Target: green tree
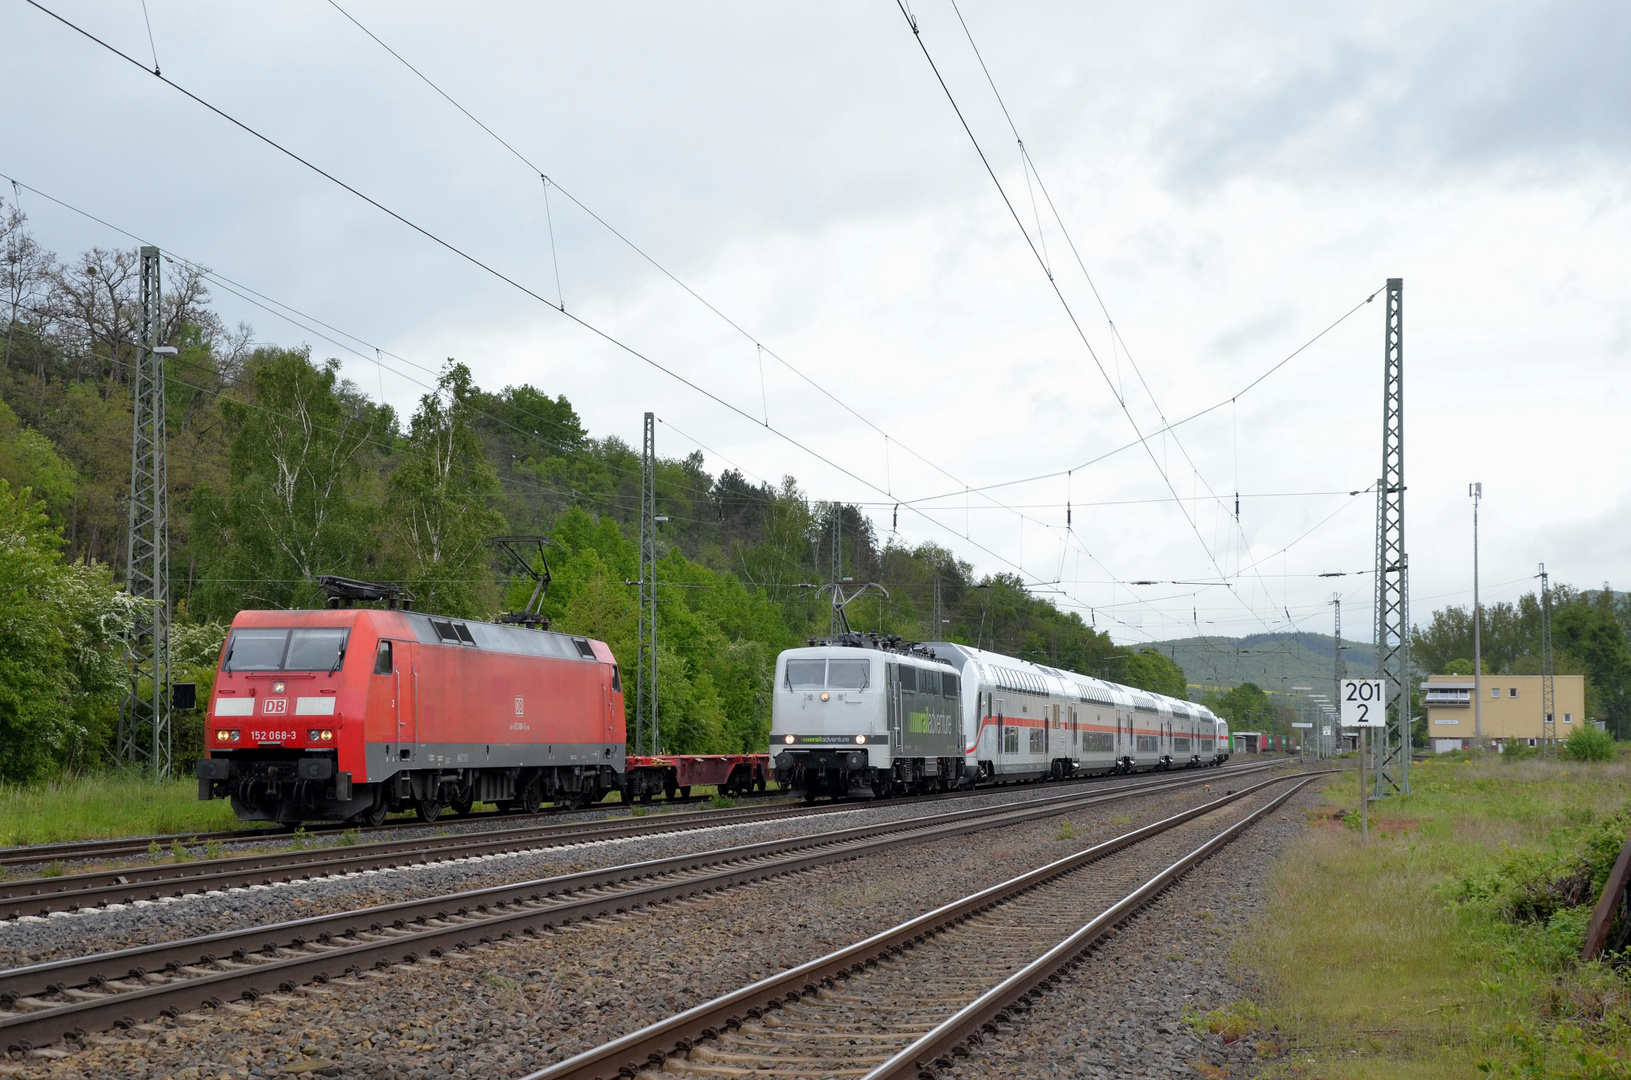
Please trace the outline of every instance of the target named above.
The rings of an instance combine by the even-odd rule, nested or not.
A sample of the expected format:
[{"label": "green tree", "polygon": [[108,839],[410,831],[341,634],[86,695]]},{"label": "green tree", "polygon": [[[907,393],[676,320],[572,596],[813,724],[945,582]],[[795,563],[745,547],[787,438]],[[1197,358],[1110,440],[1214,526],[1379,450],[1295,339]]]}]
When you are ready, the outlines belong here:
[{"label": "green tree", "polygon": [[224,416],[232,431],[227,488],[223,499],[207,488],[196,495],[195,514],[216,538],[209,574],[193,605],[202,616],[227,619],[242,607],[284,608],[321,605],[316,579],[324,573],[366,578],[375,544],[364,489],[374,441],[386,435],[391,421],[389,410],[369,404],[352,386],[339,382],[337,360],[315,366],[304,351],[262,349],[248,363],[249,396],[223,403]]},{"label": "green tree", "polygon": [[415,592],[419,608],[473,618],[491,611],[495,597],[490,583],[489,540],[505,530],[505,520],[489,503],[500,492],[496,471],[484,455],[481,439],[471,425],[473,386],[468,367],[451,361],[438,380],[436,391],[423,396],[410,424],[405,460],[390,479],[391,502],[406,566],[405,583]]},{"label": "green tree", "polygon": [[116,597],[105,565],[64,564],[60,557],[61,535],[26,488],[18,492],[0,478],[0,780],[31,780],[59,768],[94,764],[104,744],[123,669],[118,642],[132,612],[128,602]]},{"label": "green tree", "polygon": [[1181,700],[1188,700],[1188,683],[1183,669],[1166,654],[1152,648],[1145,648],[1124,658],[1120,667],[1121,681],[1128,685],[1158,693]]}]

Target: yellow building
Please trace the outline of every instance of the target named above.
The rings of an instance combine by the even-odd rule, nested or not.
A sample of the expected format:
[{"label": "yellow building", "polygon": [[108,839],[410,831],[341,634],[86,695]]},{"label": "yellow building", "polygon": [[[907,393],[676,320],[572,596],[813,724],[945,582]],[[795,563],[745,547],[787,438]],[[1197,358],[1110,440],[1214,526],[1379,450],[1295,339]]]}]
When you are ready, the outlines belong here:
[{"label": "yellow building", "polygon": [[[1497,746],[1507,739],[1520,739],[1532,746],[1539,744],[1543,728],[1541,675],[1485,675],[1482,679],[1482,734]],[[1474,679],[1470,676],[1430,675],[1422,685],[1428,733],[1432,750],[1441,753],[1470,747],[1475,739]],[[1586,723],[1584,700],[1584,675],[1555,675],[1554,680],[1554,712],[1557,738],[1565,740],[1578,725]]]}]

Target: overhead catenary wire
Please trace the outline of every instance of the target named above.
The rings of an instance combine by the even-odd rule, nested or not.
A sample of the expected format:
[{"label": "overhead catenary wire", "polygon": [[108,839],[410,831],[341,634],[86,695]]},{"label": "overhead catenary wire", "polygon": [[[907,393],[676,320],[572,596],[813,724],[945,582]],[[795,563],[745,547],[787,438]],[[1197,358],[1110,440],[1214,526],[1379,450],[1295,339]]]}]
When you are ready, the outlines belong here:
[{"label": "overhead catenary wire", "polygon": [[[1033,175],[1037,186],[1043,193],[1052,214],[1096,300],[1112,334],[1112,349],[1119,341],[1133,370],[1163,425],[1160,432],[1164,448],[1168,431],[1179,451],[1190,466],[1195,479],[1205,487],[1214,500],[1222,500],[1201,475],[1199,469],[1178,437],[1131,351],[1126,345],[1101,293],[1066,226],[1027,150],[1024,140],[963,15],[955,0],[951,0],[951,5],[980,67],[1018,146],[1027,187],[1035,210],[1035,192],[1030,190]],[[1090,355],[1115,396],[1148,453],[1149,448],[1141,433],[1118,382],[1111,380],[1074,315],[1056,280],[1046,249],[1042,226],[1039,215],[1037,219],[1037,241],[1032,245],[1027,234],[1027,242],[1043,269],[1056,296],[1070,318]],[[917,42],[963,127],[1015,222],[1026,233],[1024,224],[1020,219],[978,141],[928,50],[915,19],[909,11],[902,7]],[[1242,556],[1251,549],[1239,513],[1238,475],[1235,486],[1236,494],[1233,517],[1235,531],[1240,534]],[[1165,466],[1150,453],[1152,463],[1156,466],[1179,508],[1183,512],[1183,503],[1172,484]],[[1189,519],[1191,527],[1199,543],[1222,574],[1214,554],[1193,519]],[[1257,571],[1256,576],[1266,598],[1270,594],[1267,583]],[[1238,474],[1238,444],[1236,450],[1236,470]],[[1237,565],[1236,576],[1243,572]],[[1257,615],[1248,603],[1247,608]]]},{"label": "overhead catenary wire", "polygon": [[[377,200],[323,168],[165,76],[155,75],[160,81],[263,144],[332,183],[460,259],[555,311],[606,343],[662,373],[732,413],[755,424],[761,424],[746,411],[577,314],[558,308],[530,287]],[[863,486],[887,495],[885,490],[779,428],[762,425],[779,439]],[[145,66],[123,51],[34,0],[25,0],[29,5],[122,60],[150,75]],[[1023,566],[965,535],[964,541],[1038,584],[1047,584]],[[932,517],[914,508],[914,512],[937,528],[956,533]]]},{"label": "overhead catenary wire", "polygon": [[[553,184],[576,205],[654,267],[736,331],[754,344],[760,364],[760,376],[765,427],[768,427],[768,407],[763,375],[762,358],[766,352],[816,390],[867,426],[878,432],[885,439],[885,454],[886,474],[889,467],[888,453],[891,436],[876,424],[857,410],[847,401],[829,391],[809,376],[763,344],[758,338],[702,296],[621,232],[610,225],[598,214],[591,210],[578,198],[565,190],[557,182]],[[494,131],[489,125],[479,119],[425,73],[388,45],[376,34],[347,12],[334,0],[329,0],[330,4],[356,26],[440,96],[497,141],[507,151],[530,170],[543,175],[541,167]],[[957,477],[947,470],[905,444],[901,444],[906,451],[936,471],[956,481]],[[983,493],[981,497],[1000,508],[1014,512],[1021,519],[1020,530],[1023,537],[1025,515]],[[1041,228],[1039,210],[1036,206],[1033,191],[1032,195],[1033,211],[1038,219],[1039,241]],[[1210,558],[1210,551],[1191,520],[1191,526]],[[546,214],[548,209],[547,202],[547,186],[553,181],[545,176],[546,190]],[[886,490],[892,491],[892,483],[886,475]],[[971,539],[966,527],[963,534],[965,540]],[[1037,522],[1052,530],[1053,526],[1045,522]],[[1021,142],[1022,157],[1028,160]],[[1040,176],[1037,175],[1038,186],[1042,186]],[[965,490],[970,490],[970,485],[964,484]],[[1034,162],[1029,169],[1034,173]],[[1051,267],[1048,271],[1051,280]],[[1029,172],[1026,179],[1029,183]]]},{"label": "overhead catenary wire", "polygon": [[[667,375],[696,392],[746,419],[753,419],[743,410],[649,356],[620,340],[608,332],[574,315],[567,313],[558,304],[551,304],[540,295],[494,267],[392,210],[304,158],[238,120],[170,80],[156,74],[166,84],[250,135],[334,183],[459,257],[536,300],[556,309],[582,327],[612,345]],[[848,477],[876,491],[876,485],[809,447],[785,432],[772,428],[773,433],[791,445]],[[35,0],[29,0],[31,5],[135,66],[143,66],[124,53],[58,15]],[[1019,570],[1024,578],[1035,578],[1013,562],[991,551],[987,546],[970,541],[973,545],[1002,562]],[[928,515],[919,514],[938,528],[947,528]],[[1202,539],[1202,547],[1210,554],[1210,550]],[[1199,535],[1191,519],[1191,529]],[[1057,528],[1047,523],[1041,523],[1050,528]],[[782,359],[772,351],[773,358]]]},{"label": "overhead catenary wire", "polygon": [[[890,474],[889,444],[893,442],[934,470],[970,490],[970,486],[948,470],[892,436],[842,397],[833,393],[766,345],[756,336],[703,296],[579,199],[545,175],[547,215],[547,187],[552,184],[585,213],[680,288],[755,346],[759,367],[764,427],[768,427],[768,405],[762,360],[767,353],[819,393],[883,437],[885,444],[886,491],[893,492]],[[529,170],[544,175],[541,167],[455,99],[429,76],[333,0],[329,4],[441,97],[490,136]],[[981,497],[1003,509],[1012,509],[983,493]],[[1020,519],[1023,533],[1025,515],[1013,510]],[[964,539],[970,539],[965,527]]]},{"label": "overhead catenary wire", "polygon": [[[1150,460],[1175,500],[1178,494],[1167,472],[1149,444],[1125,399],[1103,364],[1069,302],[1048,266],[1046,258],[1032,239],[989,159],[974,133],[927,47],[917,21],[900,0],[897,4],[923,55],[1008,212],[1025,238],[1027,246],[1045,273],[1050,287],[1087,352],[1122,411]],[[1180,500],[1176,505],[1208,559],[1221,576],[1225,573],[1193,518]],[[1261,614],[1247,604],[1247,609],[1267,630],[1271,629]]]}]

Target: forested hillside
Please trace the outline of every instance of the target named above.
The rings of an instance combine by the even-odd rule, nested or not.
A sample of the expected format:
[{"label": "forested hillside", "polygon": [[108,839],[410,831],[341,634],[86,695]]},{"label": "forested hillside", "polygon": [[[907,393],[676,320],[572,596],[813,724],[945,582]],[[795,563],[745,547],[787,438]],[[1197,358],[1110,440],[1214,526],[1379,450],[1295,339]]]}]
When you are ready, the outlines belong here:
[{"label": "forested hillside", "polygon": [[[497,560],[489,539],[505,533],[548,534],[553,582],[544,608],[557,628],[604,638],[627,667],[635,653],[639,454],[631,446],[586,432],[569,400],[532,385],[482,388],[466,365],[449,358],[411,416],[402,417],[339,376],[339,366],[298,343],[261,345],[247,326],[225,326],[198,271],[166,261],[162,339],[180,350],[167,366],[166,403],[178,675],[207,685],[224,626],[240,608],[320,606],[319,574],[399,582],[413,590],[419,609],[477,618],[520,607],[531,588]],[[123,671],[117,644],[130,607],[117,591],[123,576],[139,264],[136,251],[95,249],[61,260],[31,234],[23,217],[0,202],[0,317],[8,321],[0,378],[0,581],[0,780],[106,764]],[[791,476],[772,486],[729,471],[714,477],[694,454],[658,463],[660,664],[665,738],[672,751],[761,749],[768,729],[770,673],[777,651],[829,630],[830,609],[811,586],[830,580],[838,535],[843,576],[887,588],[850,606],[852,624],[916,639],[950,638],[1182,696],[1185,676],[1165,655],[1126,649],[1002,575],[981,577],[945,548],[878,536],[859,508],[811,499]],[[177,727],[177,760],[192,754],[200,718]],[[929,624],[936,577],[948,621],[938,634]]]}]

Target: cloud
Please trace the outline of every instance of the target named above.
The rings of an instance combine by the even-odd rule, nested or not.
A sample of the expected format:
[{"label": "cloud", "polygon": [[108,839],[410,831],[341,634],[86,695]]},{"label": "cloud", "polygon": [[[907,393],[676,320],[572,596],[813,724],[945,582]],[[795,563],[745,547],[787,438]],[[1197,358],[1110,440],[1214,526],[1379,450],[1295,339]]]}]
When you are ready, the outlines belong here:
[{"label": "cloud", "polygon": [[1591,165],[1623,162],[1631,151],[1631,65],[1631,6],[1602,0],[1585,3],[1513,6],[1425,6],[1391,10],[1376,23],[1307,28],[1306,48],[1274,49],[1268,70],[1223,89],[1211,85],[1168,123],[1161,139],[1174,185],[1185,190],[1203,189],[1241,177],[1268,177],[1345,185],[1401,175],[1432,183],[1495,169],[1512,169],[1517,176],[1565,176]]}]

